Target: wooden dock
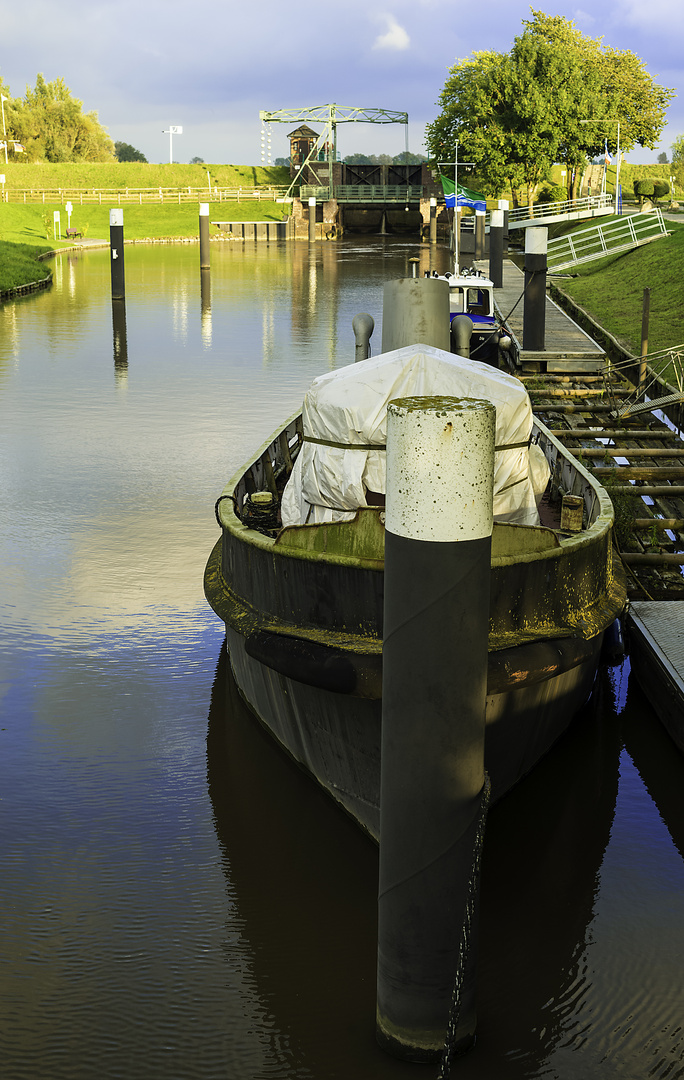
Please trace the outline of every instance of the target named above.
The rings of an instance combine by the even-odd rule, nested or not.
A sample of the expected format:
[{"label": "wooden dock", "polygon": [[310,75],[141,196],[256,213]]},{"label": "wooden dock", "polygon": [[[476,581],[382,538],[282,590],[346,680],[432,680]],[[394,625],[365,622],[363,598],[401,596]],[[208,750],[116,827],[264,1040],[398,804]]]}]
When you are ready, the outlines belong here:
[{"label": "wooden dock", "polygon": [[[627,622],[632,668],[674,742],[684,752],[684,444],[680,436],[681,410],[667,416],[669,398],[637,399],[635,388],[617,364],[609,362],[604,350],[547,296],[546,303],[546,349],[542,354],[522,351],[524,274],[513,262],[505,260],[503,288],[495,292],[496,312],[515,337],[519,352],[516,373],[527,386],[535,414],[606,487],[615,508],[614,542],[627,574],[629,604]],[[488,267],[482,263],[478,268],[487,273]]]},{"label": "wooden dock", "polygon": [[[603,371],[606,356],[605,351],[546,294],[546,348],[543,352],[523,350],[524,274],[511,260],[505,260],[503,268],[503,287],[495,291],[495,303],[499,317],[505,322],[515,339],[521,369],[523,373],[558,373],[583,372],[589,374]],[[477,264],[484,272],[488,272],[488,266]]]},{"label": "wooden dock", "polygon": [[627,623],[631,646],[631,664],[635,675],[666,729],[680,750],[684,753],[684,601],[671,603],[655,602],[633,602],[629,607]]}]

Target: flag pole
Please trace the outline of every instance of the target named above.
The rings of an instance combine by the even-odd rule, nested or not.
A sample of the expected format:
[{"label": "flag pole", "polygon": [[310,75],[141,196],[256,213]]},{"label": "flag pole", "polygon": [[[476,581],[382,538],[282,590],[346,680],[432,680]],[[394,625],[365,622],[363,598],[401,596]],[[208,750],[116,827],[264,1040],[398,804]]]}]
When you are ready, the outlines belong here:
[{"label": "flag pole", "polygon": [[476,164],[473,162],[459,162],[458,155],[458,142],[456,140],[454,150],[454,161],[448,162],[437,162],[441,172],[442,167],[454,167],[454,223],[452,231],[454,239],[453,247],[454,253],[454,268],[457,275],[460,274],[460,228],[459,205],[458,169],[459,165],[466,167],[471,167]]}]

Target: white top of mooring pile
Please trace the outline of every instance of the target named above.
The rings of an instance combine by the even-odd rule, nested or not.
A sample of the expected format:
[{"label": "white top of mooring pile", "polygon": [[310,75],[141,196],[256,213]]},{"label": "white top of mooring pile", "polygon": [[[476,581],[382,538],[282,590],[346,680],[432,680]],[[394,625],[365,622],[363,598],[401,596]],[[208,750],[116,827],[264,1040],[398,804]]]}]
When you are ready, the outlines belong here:
[{"label": "white top of mooring pile", "polygon": [[496,409],[490,401],[438,396],[431,398],[419,397],[398,399],[389,403],[387,421],[386,528],[395,535],[414,540],[449,543],[481,539],[491,535],[493,523],[493,485]]}]

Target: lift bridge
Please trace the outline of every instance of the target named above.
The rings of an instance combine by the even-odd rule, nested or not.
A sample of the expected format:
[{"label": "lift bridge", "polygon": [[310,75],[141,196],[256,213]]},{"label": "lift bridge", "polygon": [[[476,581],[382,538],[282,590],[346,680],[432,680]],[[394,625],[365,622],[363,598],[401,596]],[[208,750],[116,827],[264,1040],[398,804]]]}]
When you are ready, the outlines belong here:
[{"label": "lift bridge", "polygon": [[358,202],[360,197],[366,202],[417,201],[420,197],[420,186],[409,184],[409,173],[407,161],[406,182],[394,184],[370,184],[356,185],[336,184],[334,166],[337,161],[337,126],[341,123],[405,124],[406,151],[408,156],[408,113],[378,108],[347,107],[334,104],[259,112],[261,123],[277,122],[290,124],[307,123],[323,124],[323,129],[293,179],[287,194],[289,196],[302,177],[307,177],[307,169],[313,173],[311,166],[321,161],[321,152],[326,155],[328,184],[302,185],[301,196],[314,195],[323,200],[335,198],[340,202]]}]

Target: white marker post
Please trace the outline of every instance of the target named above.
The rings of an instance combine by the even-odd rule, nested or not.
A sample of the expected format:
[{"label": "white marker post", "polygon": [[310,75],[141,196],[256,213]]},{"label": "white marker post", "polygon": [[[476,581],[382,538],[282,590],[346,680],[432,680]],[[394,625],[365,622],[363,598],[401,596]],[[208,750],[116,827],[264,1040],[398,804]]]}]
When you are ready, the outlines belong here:
[{"label": "white marker post", "polygon": [[209,203],[199,203],[199,231],[200,253],[200,269],[210,269],[210,249],[209,226]]},{"label": "white marker post", "polygon": [[545,351],[546,288],[547,264],[548,227],[528,227],[525,231],[525,260],[524,264],[525,282],[525,293],[523,315],[523,349],[527,351]]},{"label": "white marker post", "polygon": [[[413,1060],[436,1060],[444,1046],[461,936],[473,868],[473,857],[484,784],[484,742],[488,655],[489,607],[494,461],[495,407],[488,401],[444,397],[393,400],[388,406],[382,712],[377,1019],[377,1041],[394,1055]],[[465,1050],[475,1038],[474,986],[475,948],[471,947],[461,990],[461,1013],[452,1048]]]},{"label": "white marker post", "polygon": [[110,209],[110,254],[111,276],[111,290],[112,300],[125,300],[124,242],[124,226],[123,209]]}]

